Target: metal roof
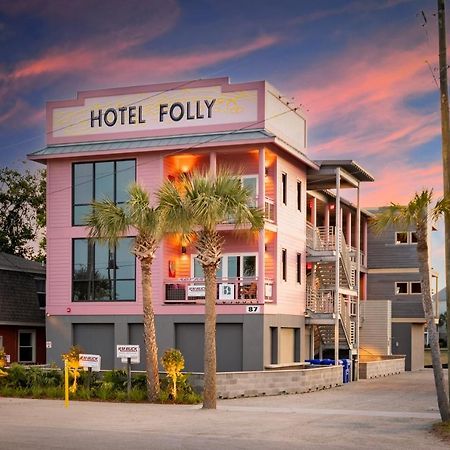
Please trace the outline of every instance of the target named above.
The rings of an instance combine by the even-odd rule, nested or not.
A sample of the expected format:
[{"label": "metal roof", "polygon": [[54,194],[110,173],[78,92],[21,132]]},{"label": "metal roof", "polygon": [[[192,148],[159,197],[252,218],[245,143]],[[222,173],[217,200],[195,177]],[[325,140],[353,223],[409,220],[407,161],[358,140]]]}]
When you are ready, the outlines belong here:
[{"label": "metal roof", "polygon": [[252,130],[202,134],[194,135],[184,135],[141,139],[99,142],[93,142],[70,144],[50,145],[28,155],[31,159],[46,159],[39,157],[44,156],[77,153],[85,153],[101,151],[112,151],[142,149],[168,147],[181,146],[185,146],[186,150],[211,143],[212,145],[218,143],[231,142],[235,140],[246,140],[250,141],[265,140],[273,140],[276,136],[264,130]]},{"label": "metal roof", "polygon": [[361,166],[353,160],[314,160],[321,168],[324,167],[336,168],[338,167],[342,168],[357,179],[362,182],[369,182],[374,181],[374,177],[367,171]]}]

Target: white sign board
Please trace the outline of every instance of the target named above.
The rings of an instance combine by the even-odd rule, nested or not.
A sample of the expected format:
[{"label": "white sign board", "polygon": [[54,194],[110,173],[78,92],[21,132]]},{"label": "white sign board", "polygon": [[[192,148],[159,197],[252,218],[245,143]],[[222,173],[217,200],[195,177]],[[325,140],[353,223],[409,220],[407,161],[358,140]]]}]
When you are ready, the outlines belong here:
[{"label": "white sign board", "polygon": [[93,371],[99,372],[101,367],[101,357],[100,355],[90,354],[80,354],[79,357],[79,363],[81,367],[88,369],[88,368],[92,368],[92,372]]},{"label": "white sign board", "polygon": [[234,300],[235,298],[235,284],[222,283],[220,284],[219,285],[219,300]]},{"label": "white sign board", "polygon": [[101,135],[113,135],[119,133],[139,133],[152,132],[161,134],[170,129],[174,134],[179,130],[185,133],[186,127],[229,125],[247,123],[252,123],[258,120],[258,92],[256,88],[240,90],[218,85],[216,86],[190,87],[160,91],[150,91],[144,88],[140,92],[111,95],[97,95],[88,93],[81,99],[60,105],[56,101],[51,114],[53,137],[58,138]]},{"label": "white sign board", "polygon": [[117,345],[117,358],[121,358],[122,363],[126,363],[128,362],[128,358],[131,358],[131,363],[140,363],[140,346],[138,345]]},{"label": "white sign board", "polygon": [[260,306],[247,306],[246,308],[246,312],[249,313],[260,313]]},{"label": "white sign board", "polygon": [[187,293],[188,297],[205,297],[205,286],[203,285],[188,285],[187,288]]}]

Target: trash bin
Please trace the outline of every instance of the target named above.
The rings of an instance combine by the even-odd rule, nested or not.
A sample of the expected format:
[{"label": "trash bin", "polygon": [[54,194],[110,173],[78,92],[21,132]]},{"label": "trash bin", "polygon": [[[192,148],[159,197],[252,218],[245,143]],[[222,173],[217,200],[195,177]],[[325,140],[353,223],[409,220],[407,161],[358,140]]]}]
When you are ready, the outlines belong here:
[{"label": "trash bin", "polygon": [[349,359],[344,359],[342,360],[343,368],[343,383],[349,383],[351,380],[351,360]]}]

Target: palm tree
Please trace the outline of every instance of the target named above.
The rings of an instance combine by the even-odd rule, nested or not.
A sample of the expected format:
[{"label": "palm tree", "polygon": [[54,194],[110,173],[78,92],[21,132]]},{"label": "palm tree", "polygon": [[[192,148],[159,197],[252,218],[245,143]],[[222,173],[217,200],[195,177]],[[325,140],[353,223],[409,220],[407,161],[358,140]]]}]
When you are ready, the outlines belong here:
[{"label": "palm tree", "polygon": [[415,226],[417,239],[417,252],[421,277],[422,299],[430,342],[434,375],[438,404],[442,421],[450,420],[449,403],[444,382],[444,378],[440,355],[438,334],[434,320],[430,281],[431,276],[430,269],[428,243],[428,232],[430,224],[435,222],[441,215],[450,210],[450,200],[445,198],[432,205],[432,190],[425,190],[415,194],[413,199],[405,206],[393,203],[374,218],[372,223],[376,231],[380,231],[391,225]]},{"label": "palm tree", "polygon": [[180,183],[166,182],[159,192],[160,206],[164,212],[166,223],[170,224],[171,231],[182,233],[195,243],[198,254],[198,260],[204,272],[205,284],[205,331],[204,354],[204,377],[203,408],[216,409],[216,300],[217,296],[216,285],[216,272],[221,260],[224,241],[223,237],[217,230],[218,225],[225,222],[234,224],[235,229],[250,225],[251,230],[258,230],[264,227],[264,213],[259,209],[249,206],[251,202],[251,192],[242,186],[240,178],[232,175],[227,171],[222,170],[215,175],[197,172],[189,176],[182,177]]},{"label": "palm tree", "polygon": [[136,234],[132,251],[140,261],[142,277],[143,307],[144,323],[144,338],[146,353],[147,390],[148,400],[153,401],[158,400],[160,390],[156,336],[154,314],[152,302],[152,290],[151,273],[156,251],[164,235],[164,227],[162,217],[158,208],[151,207],[148,193],[137,184],[132,184],[129,189],[129,199],[124,206],[117,205],[109,199],[93,203],[93,212],[86,218],[86,223],[90,230],[90,237],[106,242],[110,245],[115,245],[120,237],[129,233]]}]

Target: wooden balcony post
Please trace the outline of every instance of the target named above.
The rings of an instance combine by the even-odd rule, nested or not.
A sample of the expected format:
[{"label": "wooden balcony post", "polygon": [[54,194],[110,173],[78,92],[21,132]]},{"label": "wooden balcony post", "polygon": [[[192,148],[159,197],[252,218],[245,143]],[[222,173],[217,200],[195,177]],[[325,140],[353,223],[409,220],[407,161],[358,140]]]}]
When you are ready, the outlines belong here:
[{"label": "wooden balcony post", "polygon": [[[264,228],[259,231],[258,248],[258,260],[257,299],[264,304],[265,298],[265,230]],[[260,147],[258,155],[259,156],[258,167],[258,207],[264,211],[265,205],[265,151],[264,147]]]}]

